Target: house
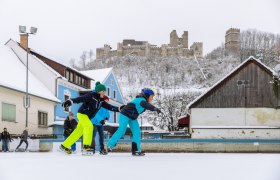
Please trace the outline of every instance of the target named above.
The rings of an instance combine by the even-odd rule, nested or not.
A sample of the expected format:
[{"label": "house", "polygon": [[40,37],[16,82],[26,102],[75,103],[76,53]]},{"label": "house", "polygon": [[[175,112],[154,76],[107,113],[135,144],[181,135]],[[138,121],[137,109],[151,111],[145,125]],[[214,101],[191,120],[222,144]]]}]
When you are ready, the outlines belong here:
[{"label": "house", "polygon": [[[63,64],[57,62],[38,53],[31,49],[30,48],[29,61],[29,68],[32,73],[51,91],[53,95],[59,99],[62,102],[69,98],[74,98],[80,96],[80,91],[90,90],[90,83],[92,79],[86,76],[73,68]],[[62,139],[63,129],[63,123],[67,116],[70,110],[75,114],[76,114],[80,105],[79,104],[75,104],[68,108],[64,109],[60,104],[56,104],[54,112],[54,123],[49,123],[48,125],[53,128],[53,133],[59,136],[57,137]],[[26,43],[25,36],[21,34],[21,41],[22,42],[18,43],[11,39],[6,43],[17,55],[24,65],[26,62]]]},{"label": "house", "polygon": [[[0,48],[0,118],[1,116],[0,126],[1,132],[5,126],[11,134],[21,134],[26,127],[26,110],[23,104],[23,97],[25,97],[26,89],[26,66],[20,60],[16,53],[10,48],[6,46],[2,45]],[[30,134],[52,134],[53,132],[51,128],[48,128],[48,125],[54,121],[54,108],[60,101],[29,69],[28,76],[28,89],[30,100],[30,106],[28,109],[28,116],[27,127]]]},{"label": "house", "polygon": [[225,77],[218,82],[188,105],[188,109],[190,116],[190,130],[193,138],[202,138],[257,139],[280,139],[280,110],[275,107],[279,106],[278,99],[273,91],[273,88],[271,82],[273,79],[274,71],[253,57],[250,57],[242,63]]},{"label": "house", "polygon": [[[125,103],[121,90],[114,74],[112,68],[107,68],[103,69],[99,69],[93,70],[81,71],[81,73],[82,73],[95,80],[90,83],[92,83],[91,86],[93,90],[95,87],[95,83],[99,81],[100,82],[105,85],[107,89],[106,94],[110,99],[109,103],[115,106],[120,106],[124,104],[126,104]],[[110,118],[108,122],[115,123],[119,122],[119,113],[114,112],[110,112]]]}]

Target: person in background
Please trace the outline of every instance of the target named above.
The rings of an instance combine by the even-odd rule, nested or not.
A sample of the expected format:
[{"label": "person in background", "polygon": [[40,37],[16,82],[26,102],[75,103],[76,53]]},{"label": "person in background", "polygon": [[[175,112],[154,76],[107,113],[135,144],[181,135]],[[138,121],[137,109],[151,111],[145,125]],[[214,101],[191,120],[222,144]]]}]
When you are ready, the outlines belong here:
[{"label": "person in background", "polygon": [[21,146],[23,142],[27,145],[26,146],[25,151],[27,151],[28,145],[28,140],[27,142],[28,135],[28,131],[26,128],[21,135],[20,138],[20,142],[16,149],[14,150],[17,151],[18,151],[20,146]]},{"label": "person in background", "polygon": [[[70,111],[67,117],[64,122],[64,133],[63,135],[65,139],[65,141],[76,128],[77,126],[77,121],[73,118],[74,116],[75,115],[71,112]],[[71,147],[72,152],[76,152],[76,143],[74,143]]]},{"label": "person in background", "polygon": [[9,142],[11,142],[11,138],[9,132],[8,133],[7,128],[2,129],[4,130],[1,134],[0,141],[2,141],[2,152],[6,152],[10,150],[8,148]]},{"label": "person in background", "polygon": [[[99,135],[100,153],[102,155],[106,155],[108,154],[105,148],[104,147],[104,129],[103,125],[106,123],[104,122],[110,118],[110,114],[108,110],[102,107],[101,107],[95,116],[91,120],[91,121],[94,126],[93,133],[92,143],[92,147],[95,147],[95,139],[97,131]],[[103,97],[106,103],[107,102],[108,104],[110,98],[104,95],[104,97]]]}]

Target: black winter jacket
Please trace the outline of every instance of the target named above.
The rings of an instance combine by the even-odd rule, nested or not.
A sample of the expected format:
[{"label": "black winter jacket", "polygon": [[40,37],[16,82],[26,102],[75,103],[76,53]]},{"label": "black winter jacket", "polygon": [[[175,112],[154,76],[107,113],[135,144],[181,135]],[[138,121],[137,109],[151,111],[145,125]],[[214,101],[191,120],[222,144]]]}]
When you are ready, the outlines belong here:
[{"label": "black winter jacket", "polygon": [[2,139],[7,140],[8,139],[11,143],[11,138],[9,132],[4,132],[4,130],[1,134],[1,136],[0,140],[4,140]]},{"label": "black winter jacket", "polygon": [[77,125],[77,121],[75,119],[69,120],[68,116],[64,122],[64,134],[62,135],[67,136],[68,136],[73,132]]},{"label": "black winter jacket", "polygon": [[89,119],[93,118],[100,108],[102,107],[111,111],[118,112],[119,112],[118,107],[114,106],[111,105],[106,102],[105,102],[104,98],[101,98],[99,94],[95,92],[91,92],[82,96],[72,99],[71,99],[73,103],[83,103],[80,107],[78,111],[78,112],[82,114],[86,114],[89,118]]},{"label": "black winter jacket", "polygon": [[124,106],[121,110],[121,114],[122,114],[128,117],[133,120],[136,120],[140,114],[141,114],[146,111],[144,110],[156,111],[157,109],[156,107],[151,104],[147,102],[146,98],[145,98],[141,96],[136,96],[136,98],[131,101],[131,102]]}]

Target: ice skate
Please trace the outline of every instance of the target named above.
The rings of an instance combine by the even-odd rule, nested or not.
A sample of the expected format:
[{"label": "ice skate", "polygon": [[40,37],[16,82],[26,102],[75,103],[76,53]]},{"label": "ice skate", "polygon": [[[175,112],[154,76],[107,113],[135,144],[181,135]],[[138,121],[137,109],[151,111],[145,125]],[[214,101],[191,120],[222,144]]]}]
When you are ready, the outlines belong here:
[{"label": "ice skate", "polygon": [[108,153],[105,149],[101,149],[100,151],[100,155],[107,155]]},{"label": "ice skate", "polygon": [[65,147],[61,144],[59,147],[58,151],[62,152],[69,155],[70,154],[72,153],[71,149],[69,149]]},{"label": "ice skate", "polygon": [[107,153],[112,152],[113,151],[112,147],[107,146]]},{"label": "ice skate", "polygon": [[135,156],[145,156],[145,151],[132,151],[132,155]]},{"label": "ice skate", "polygon": [[95,148],[94,150],[91,146],[87,145],[84,145],[83,149],[82,150],[82,155],[89,156],[93,156],[95,153]]}]

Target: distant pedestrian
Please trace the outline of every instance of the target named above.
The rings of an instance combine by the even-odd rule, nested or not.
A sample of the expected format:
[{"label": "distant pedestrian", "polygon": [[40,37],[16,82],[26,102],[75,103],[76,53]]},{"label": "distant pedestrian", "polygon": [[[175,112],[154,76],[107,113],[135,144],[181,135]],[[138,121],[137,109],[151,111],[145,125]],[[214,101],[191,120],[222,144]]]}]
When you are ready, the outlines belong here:
[{"label": "distant pedestrian", "polygon": [[[74,116],[75,115],[71,112],[70,111],[67,117],[64,122],[64,134],[63,134],[65,139],[65,141],[76,128],[77,126],[77,121],[73,118]],[[76,150],[76,143],[74,143],[71,147],[72,152],[75,152]]]},{"label": "distant pedestrian", "polygon": [[1,134],[0,141],[2,141],[2,152],[6,152],[10,150],[8,148],[9,142],[11,142],[11,138],[9,132],[8,133],[7,128],[2,129],[4,130]]},{"label": "distant pedestrian", "polygon": [[28,140],[27,142],[28,135],[28,131],[26,128],[21,135],[20,138],[20,142],[16,149],[15,150],[15,151],[19,151],[19,147],[22,145],[23,141],[26,145],[25,151],[27,151],[28,147]]}]

